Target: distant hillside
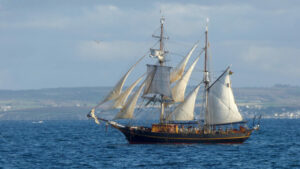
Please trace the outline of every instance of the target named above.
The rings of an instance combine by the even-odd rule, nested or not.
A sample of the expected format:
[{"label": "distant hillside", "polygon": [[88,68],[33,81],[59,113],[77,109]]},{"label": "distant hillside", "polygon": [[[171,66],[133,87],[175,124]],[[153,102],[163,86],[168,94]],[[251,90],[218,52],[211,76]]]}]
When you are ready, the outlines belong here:
[{"label": "distant hillside", "polygon": [[250,103],[258,104],[264,106],[289,106],[287,107],[293,106],[300,107],[300,87],[278,87],[274,86],[276,87],[266,88],[238,88],[234,89],[236,98],[238,103],[247,104],[252,104]]},{"label": "distant hillside", "polygon": [[[0,90],[0,119],[5,120],[49,120],[53,119],[57,120],[62,119],[86,119],[85,116],[89,109],[100,101],[109,91],[109,87],[81,87],[79,88],[58,88],[34,90],[19,90],[15,91],[9,90]],[[300,110],[300,87],[280,86],[276,86],[268,88],[233,88],[236,100],[242,112],[247,115],[250,115],[258,111],[265,111],[272,116],[279,112],[283,112],[287,110],[292,111]],[[198,98],[199,101],[202,98]]]}]

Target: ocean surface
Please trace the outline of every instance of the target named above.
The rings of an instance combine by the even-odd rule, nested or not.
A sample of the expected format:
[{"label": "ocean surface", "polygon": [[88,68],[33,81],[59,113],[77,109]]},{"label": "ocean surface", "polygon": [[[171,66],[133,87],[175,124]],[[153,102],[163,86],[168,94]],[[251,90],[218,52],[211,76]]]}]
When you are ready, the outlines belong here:
[{"label": "ocean surface", "polygon": [[262,119],[260,130],[256,132],[243,144],[230,145],[226,144],[211,145],[209,144],[185,144],[169,145],[163,144],[149,145],[134,145],[128,144],[124,136],[116,130],[109,127],[107,133],[104,125],[98,126],[92,121],[45,121],[42,123],[32,123],[32,121],[0,121],[0,168],[108,168],[265,168],[300,168],[300,119]]}]

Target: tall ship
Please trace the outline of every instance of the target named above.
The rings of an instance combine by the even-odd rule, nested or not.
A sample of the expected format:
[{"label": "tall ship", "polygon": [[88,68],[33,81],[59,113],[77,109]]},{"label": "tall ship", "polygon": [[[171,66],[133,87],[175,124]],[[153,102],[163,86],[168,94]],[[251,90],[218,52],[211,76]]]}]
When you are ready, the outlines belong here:
[{"label": "tall ship", "polygon": [[[188,68],[186,69],[188,63],[195,49],[199,46],[199,41],[195,44],[184,58],[174,67],[168,66],[166,58],[168,54],[164,46],[165,42],[168,38],[164,34],[164,26],[165,20],[163,16],[160,20],[160,36],[153,35],[154,38],[158,38],[159,47],[155,49],[150,49],[149,55],[156,64],[146,64],[147,71],[127,88],[122,90],[126,80],[135,68],[148,54],[140,58],[121,78],[105,98],[88,113],[87,117],[92,118],[98,125],[102,121],[123,133],[129,143],[135,144],[158,143],[234,143],[242,143],[248,139],[255,128],[254,124],[250,129],[240,113],[233,94],[230,77],[232,73],[229,65],[216,79],[212,80],[211,73],[208,67],[209,62],[208,51],[209,46],[208,37],[208,27],[206,24],[204,46]],[[160,112],[155,123],[148,125],[141,125],[133,124],[130,119],[135,119],[135,116],[141,111],[146,111],[150,109],[149,116],[156,114],[152,112]],[[202,78],[198,78],[198,84],[186,95],[186,91],[189,81],[198,61],[204,52],[204,66],[200,69],[203,74]],[[114,118],[108,119],[101,116],[103,112],[108,112],[114,110]],[[198,106],[201,112],[195,113],[195,106]],[[128,119],[126,124],[121,123],[121,119]],[[201,93],[203,98],[197,99],[198,94]],[[138,107],[137,103],[144,104]],[[139,108],[139,112],[134,111]],[[144,119],[136,119],[142,121]],[[203,118],[196,118],[199,116]],[[202,92],[199,92],[200,88]]]}]

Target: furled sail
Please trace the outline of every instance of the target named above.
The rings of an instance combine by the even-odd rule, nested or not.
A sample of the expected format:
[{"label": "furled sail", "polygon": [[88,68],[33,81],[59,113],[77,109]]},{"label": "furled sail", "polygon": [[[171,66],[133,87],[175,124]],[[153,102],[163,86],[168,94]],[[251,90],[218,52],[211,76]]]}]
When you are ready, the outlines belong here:
[{"label": "furled sail", "polygon": [[206,124],[212,125],[215,124],[222,124],[238,122],[242,121],[243,119],[241,115],[235,102],[234,96],[231,88],[230,75],[230,71],[229,66],[224,73],[208,88],[208,104],[207,111],[205,115],[206,120]]},{"label": "furled sail", "polygon": [[164,57],[164,51],[163,51],[156,49],[150,49],[150,57],[157,58],[161,61],[163,61]]},{"label": "furled sail", "polygon": [[182,77],[183,74],[187,63],[192,54],[198,45],[198,43],[196,43],[189,52],[183,59],[173,70],[171,73],[170,78],[171,83],[172,83],[178,80]]},{"label": "furled sail", "polygon": [[94,118],[95,122],[95,123],[100,124],[99,120],[98,119],[95,114],[95,109],[92,109],[90,113],[92,118]]},{"label": "furled sail", "polygon": [[170,99],[172,99],[172,95],[170,85],[170,71],[171,67],[166,66],[154,65],[147,65],[147,75],[145,87],[143,95],[152,94],[159,94]]},{"label": "furled sail", "polygon": [[115,119],[130,119],[134,116],[133,115],[138,98],[142,90],[145,85],[145,83],[143,83],[139,88],[129,99],[124,106],[120,111],[114,118]]},{"label": "furled sail", "polygon": [[174,102],[183,102],[184,100],[184,96],[186,88],[187,85],[194,68],[199,59],[200,55],[199,57],[197,57],[193,63],[184,75],[180,78],[172,89],[172,94]]},{"label": "furled sail", "polygon": [[127,72],[118,82],[110,92],[105,98],[104,100],[99,103],[99,104],[94,107],[97,108],[104,103],[110,100],[116,99],[121,93],[122,91],[123,86],[127,78],[136,65],[147,55],[145,55],[139,59]]},{"label": "furled sail", "polygon": [[178,105],[173,112],[169,115],[167,119],[170,120],[171,120],[172,116],[174,116],[174,120],[179,121],[183,121],[194,120],[194,113],[195,103],[198,91],[199,91],[200,85],[198,85],[187,97],[185,101]]}]

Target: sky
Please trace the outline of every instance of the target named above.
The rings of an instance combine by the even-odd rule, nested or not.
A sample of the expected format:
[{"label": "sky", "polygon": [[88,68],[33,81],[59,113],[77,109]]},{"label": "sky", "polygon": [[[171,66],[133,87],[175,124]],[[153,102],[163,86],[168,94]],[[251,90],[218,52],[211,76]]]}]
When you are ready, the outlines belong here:
[{"label": "sky", "polygon": [[[165,17],[165,30],[169,40],[165,42],[168,53],[168,65],[176,65],[186,54],[196,41],[200,41],[200,46],[190,60],[194,59],[204,46],[204,34],[206,22],[206,18],[209,18],[208,27],[208,34],[210,46],[209,53],[211,60],[210,65],[213,75],[216,76],[230,64],[234,73],[232,77],[232,87],[267,87],[280,84],[300,85],[300,79],[300,1],[284,0],[269,0],[237,1],[233,0],[215,1],[198,0],[192,1],[142,1],[113,1],[51,0],[0,0],[0,89],[8,89],[15,90],[66,87],[113,86],[130,67],[156,43],[157,39],[152,38],[152,34],[157,34],[159,30],[159,22],[161,15]],[[127,85],[146,71],[146,64],[154,60],[147,57],[137,67],[129,77]],[[201,81],[201,70],[203,70],[203,57],[202,55],[192,79],[193,84]]]}]

